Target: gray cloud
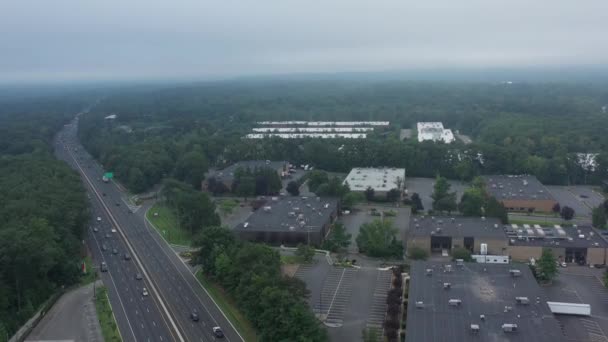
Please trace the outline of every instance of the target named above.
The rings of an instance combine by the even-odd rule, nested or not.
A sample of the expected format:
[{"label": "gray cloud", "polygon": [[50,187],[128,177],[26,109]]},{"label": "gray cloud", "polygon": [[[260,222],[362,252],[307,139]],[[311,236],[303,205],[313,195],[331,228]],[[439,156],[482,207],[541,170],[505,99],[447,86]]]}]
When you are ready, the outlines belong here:
[{"label": "gray cloud", "polygon": [[608,60],[608,46],[606,42],[608,1],[533,0],[385,1],[332,0],[328,1],[264,0],[260,1],[154,0],[60,0],[46,1],[20,0],[1,2],[0,7],[0,78],[4,80],[91,79],[217,78],[244,75],[301,72],[370,71],[445,67],[454,68],[580,65],[605,65]]}]

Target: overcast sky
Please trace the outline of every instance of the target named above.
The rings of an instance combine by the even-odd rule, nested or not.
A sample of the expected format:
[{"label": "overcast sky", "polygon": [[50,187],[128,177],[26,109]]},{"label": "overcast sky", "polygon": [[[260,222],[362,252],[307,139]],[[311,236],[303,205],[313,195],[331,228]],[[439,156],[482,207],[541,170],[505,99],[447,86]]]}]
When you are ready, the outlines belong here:
[{"label": "overcast sky", "polygon": [[322,0],[293,1],[287,0],[46,0],[0,0],[0,81],[23,81],[77,79],[149,79],[178,78],[203,79],[287,73],[403,70],[424,68],[519,67],[552,65],[606,65],[608,61],[608,0],[448,0],[442,1]]}]

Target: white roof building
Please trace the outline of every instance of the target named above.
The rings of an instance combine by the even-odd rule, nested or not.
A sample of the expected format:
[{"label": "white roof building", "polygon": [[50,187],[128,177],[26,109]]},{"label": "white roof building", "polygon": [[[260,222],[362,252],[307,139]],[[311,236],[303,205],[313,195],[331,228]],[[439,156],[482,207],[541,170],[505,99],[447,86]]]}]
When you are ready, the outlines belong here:
[{"label": "white roof building", "polygon": [[429,140],[434,141],[442,141],[445,143],[452,143],[455,139],[454,135],[450,129],[445,129],[441,122],[418,122],[417,125],[418,137],[418,141],[420,142]]},{"label": "white roof building", "polygon": [[382,193],[390,191],[392,189],[402,189],[405,183],[405,168],[353,168],[345,179],[344,184],[348,183],[351,191],[365,191],[368,187],[374,189],[375,193]]}]

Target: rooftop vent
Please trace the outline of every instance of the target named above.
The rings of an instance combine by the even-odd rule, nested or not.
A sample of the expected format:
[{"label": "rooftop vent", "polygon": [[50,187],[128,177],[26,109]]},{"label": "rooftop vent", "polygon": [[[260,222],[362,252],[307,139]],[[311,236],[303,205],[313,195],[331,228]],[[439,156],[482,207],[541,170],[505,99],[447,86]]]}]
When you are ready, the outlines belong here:
[{"label": "rooftop vent", "polygon": [[424,308],[424,304],[423,301],[416,301],[415,305],[417,306],[415,307],[421,309]]},{"label": "rooftop vent", "polygon": [[456,259],[456,266],[461,267],[465,266],[464,265],[464,260],[462,259]]},{"label": "rooftop vent", "polygon": [[528,305],[530,301],[529,301],[528,297],[517,297],[515,298],[517,303],[520,304],[524,305]]},{"label": "rooftop vent", "polygon": [[426,270],[426,274],[427,276],[431,276],[433,272],[433,270],[429,268],[427,269]]},{"label": "rooftop vent", "polygon": [[480,320],[485,321],[485,315],[483,314],[480,315]]},{"label": "rooftop vent", "polygon": [[446,289],[450,289],[451,287],[451,283],[447,282],[443,284],[443,288]]},{"label": "rooftop vent", "polygon": [[249,226],[249,222],[245,222],[243,225],[243,228],[247,228]]},{"label": "rooftop vent", "polygon": [[518,327],[517,324],[510,323],[506,323],[502,325],[502,330],[505,332],[516,332]]},{"label": "rooftop vent", "polygon": [[462,303],[463,302],[459,299],[450,299],[448,302],[449,305],[451,306],[455,306],[457,307],[461,305]]},{"label": "rooftop vent", "polygon": [[471,324],[470,327],[472,333],[479,333],[480,329],[479,325],[477,324]]},{"label": "rooftop vent", "polygon": [[445,266],[445,272],[451,272],[452,270],[452,265],[448,265],[450,264],[446,265]]}]

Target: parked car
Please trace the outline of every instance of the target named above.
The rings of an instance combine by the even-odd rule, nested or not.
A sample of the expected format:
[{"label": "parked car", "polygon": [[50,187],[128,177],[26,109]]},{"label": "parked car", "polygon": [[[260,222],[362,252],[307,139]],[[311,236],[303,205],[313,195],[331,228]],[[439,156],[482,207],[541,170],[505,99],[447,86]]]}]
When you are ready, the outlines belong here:
[{"label": "parked car", "polygon": [[135,279],[138,280],[142,280],[143,278],[141,273],[137,273],[135,276]]},{"label": "parked car", "polygon": [[127,253],[125,253],[124,256],[124,260],[128,260],[127,261],[131,259],[130,255]]},{"label": "parked car", "polygon": [[199,316],[197,311],[196,310],[192,310],[191,314],[190,315],[191,320],[195,322],[198,322],[199,320]]},{"label": "parked car", "polygon": [[213,333],[216,338],[223,338],[224,336],[223,332],[219,326],[215,326],[217,327],[213,327]]},{"label": "parked car", "polygon": [[149,294],[146,288],[144,287],[142,291],[142,296],[148,296]]},{"label": "parked car", "polygon": [[101,272],[106,272],[108,271],[108,267],[105,261],[101,263]]},{"label": "parked car", "polygon": [[101,222],[102,218],[101,220],[101,216],[100,218],[99,216],[95,219],[99,222]]}]

